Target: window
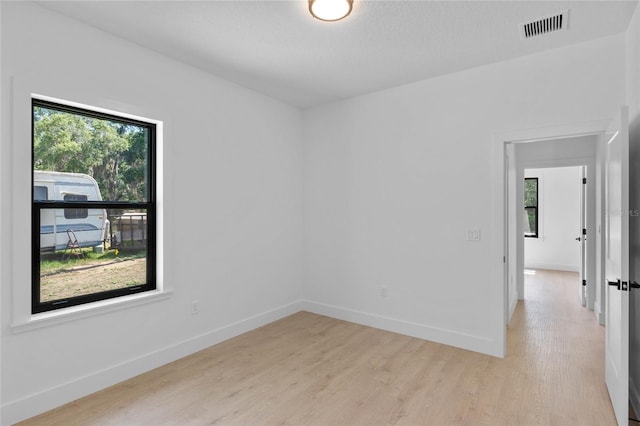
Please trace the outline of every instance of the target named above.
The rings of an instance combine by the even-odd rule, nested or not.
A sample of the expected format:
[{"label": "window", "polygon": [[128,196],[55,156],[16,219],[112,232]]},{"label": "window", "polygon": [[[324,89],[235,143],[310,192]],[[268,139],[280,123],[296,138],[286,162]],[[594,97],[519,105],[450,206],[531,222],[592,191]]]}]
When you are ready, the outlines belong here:
[{"label": "window", "polygon": [[[64,210],[64,219],[83,219],[88,217],[88,209],[78,209],[74,208],[72,209],[68,208]],[[88,197],[85,195],[70,194],[66,194],[62,197],[64,201],[88,201]]]},{"label": "window", "polygon": [[32,314],[156,289],[155,273],[156,267],[155,144],[156,124],[37,99],[32,99],[32,149],[33,171],[32,218]]},{"label": "window", "polygon": [[39,186],[34,186],[34,200],[38,200],[39,201],[48,199],[48,191],[47,187]]},{"label": "window", "polygon": [[525,230],[524,235],[525,237],[538,238],[538,178],[525,178],[524,193],[525,224],[524,225]]}]

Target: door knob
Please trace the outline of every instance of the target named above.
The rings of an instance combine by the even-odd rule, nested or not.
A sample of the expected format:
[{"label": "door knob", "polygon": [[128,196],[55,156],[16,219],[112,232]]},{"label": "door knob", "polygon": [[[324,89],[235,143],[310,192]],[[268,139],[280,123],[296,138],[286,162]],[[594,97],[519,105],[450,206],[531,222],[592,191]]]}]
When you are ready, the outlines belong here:
[{"label": "door knob", "polygon": [[581,237],[578,237],[574,239],[577,241],[581,241]]}]

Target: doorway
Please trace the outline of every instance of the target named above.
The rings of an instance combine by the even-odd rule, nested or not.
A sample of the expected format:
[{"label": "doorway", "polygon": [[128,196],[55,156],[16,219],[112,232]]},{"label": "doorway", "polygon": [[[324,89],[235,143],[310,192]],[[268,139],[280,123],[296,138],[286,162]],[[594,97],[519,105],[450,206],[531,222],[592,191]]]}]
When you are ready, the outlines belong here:
[{"label": "doorway", "polygon": [[[572,273],[567,275],[575,277],[575,293],[582,306],[587,306],[587,255],[586,247],[588,210],[586,206],[588,199],[586,166],[574,166],[570,167],[530,168],[524,170],[524,274],[537,270],[562,271]],[[525,293],[527,288],[525,278]],[[594,305],[592,299],[590,305]]]},{"label": "doorway", "polygon": [[[606,322],[605,367],[606,385],[619,424],[626,424],[628,411],[629,393],[629,292],[628,220],[629,206],[629,138],[628,111],[626,107],[621,107],[614,117],[608,120],[547,128],[529,129],[498,136],[495,141],[494,158],[498,169],[493,178],[497,185],[494,193],[499,209],[494,223],[500,228],[495,242],[496,252],[505,254],[499,263],[496,258],[495,270],[502,283],[503,327],[509,324],[509,309],[512,299],[521,299],[525,292],[521,281],[523,266],[523,238],[518,238],[522,229],[522,215],[512,215],[516,208],[521,209],[523,205],[522,190],[515,184],[525,178],[523,170],[527,166],[526,162],[539,160],[550,164],[537,167],[571,166],[581,164],[592,165],[587,181],[595,183],[595,235],[595,249],[590,252],[595,255],[596,278],[588,290],[594,297],[594,311],[599,323]],[[561,141],[578,142],[583,137],[582,143],[554,144]],[[590,316],[594,313],[579,306],[581,311]],[[594,237],[587,239],[587,246],[594,244]],[[503,342],[506,356],[506,332]],[[586,162],[574,163],[582,157]],[[554,134],[571,136],[549,137]],[[512,273],[516,279],[509,281]],[[604,275],[612,277],[608,281]]]},{"label": "doorway", "polygon": [[[518,300],[525,300],[525,248],[529,247],[529,253],[528,266],[560,270],[573,270],[581,274],[576,283],[575,294],[586,308],[594,311],[600,323],[604,321],[604,305],[598,275],[602,273],[601,256],[602,240],[599,226],[602,215],[602,190],[601,186],[602,174],[598,169],[600,134],[593,134],[508,143],[506,148],[507,180],[507,234],[508,259],[506,267],[508,280],[507,292],[509,304],[509,321]],[[542,219],[550,206],[545,204],[545,194],[540,198],[538,230],[532,230],[523,210],[525,203],[525,170],[530,175],[544,171],[548,178],[557,178],[563,168],[567,174],[575,173],[576,185],[572,198],[576,200],[577,206],[571,210],[576,224],[563,230]],[[580,185],[583,181],[583,176],[586,180],[585,203],[586,219],[583,226],[587,236],[584,242],[584,262],[577,258],[583,238],[580,219]],[[564,240],[564,247],[556,251],[569,253],[573,250],[573,261],[570,255],[566,255],[563,261],[554,263],[541,254],[549,254],[549,248]],[[537,237],[523,238],[526,224],[530,234],[537,231]],[[548,180],[539,177],[538,183],[543,190]],[[555,197],[562,197],[562,192],[554,189]],[[579,267],[585,265],[584,273]],[[581,238],[578,245],[576,238]]]}]

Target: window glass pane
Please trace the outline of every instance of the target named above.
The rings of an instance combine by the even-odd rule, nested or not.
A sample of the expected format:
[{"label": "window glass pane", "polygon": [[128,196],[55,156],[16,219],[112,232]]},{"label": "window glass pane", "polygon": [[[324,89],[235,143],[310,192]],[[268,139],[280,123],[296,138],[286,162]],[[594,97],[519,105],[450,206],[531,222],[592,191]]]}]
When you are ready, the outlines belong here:
[{"label": "window glass pane", "polygon": [[533,208],[525,208],[526,215],[525,228],[525,235],[536,235],[537,223],[537,210],[534,206]]},{"label": "window glass pane", "polygon": [[525,190],[524,194],[525,198],[525,206],[530,207],[534,207],[538,205],[537,196],[538,198],[537,190],[537,186],[538,182],[537,178],[525,178]]},{"label": "window glass pane", "polygon": [[[40,210],[40,252],[46,252],[64,250],[69,240],[77,239],[81,248],[97,246],[102,245],[108,235],[108,222],[106,209],[49,209],[45,208]],[[75,217],[69,218],[69,211],[81,210],[87,214],[83,217]]]},{"label": "window glass pane", "polygon": [[146,248],[148,240],[147,230],[148,228],[147,213],[145,209],[130,209],[126,210],[116,209],[108,209],[110,226],[109,241],[111,248],[117,248],[120,250],[136,250],[140,248]]},{"label": "window glass pane", "polygon": [[[93,209],[88,209],[88,216],[84,221],[65,219],[64,209],[52,209],[42,208],[40,212],[41,233],[40,238],[41,247],[40,262],[40,301],[43,303],[147,284],[147,251],[146,226],[146,210],[120,211]],[[118,228],[109,227],[111,223],[116,223]]]},{"label": "window glass pane", "polygon": [[[113,119],[100,118],[38,106],[34,106],[34,143],[33,150],[35,170],[82,174],[90,176],[97,182],[97,196],[89,196],[89,201],[100,199],[107,201],[133,201],[144,202],[148,200],[148,151],[150,147],[150,133],[147,127]],[[71,184],[83,183],[77,179],[65,180],[65,176],[50,176],[54,186],[55,200],[60,200],[60,194],[55,187],[55,183],[59,181]]]}]

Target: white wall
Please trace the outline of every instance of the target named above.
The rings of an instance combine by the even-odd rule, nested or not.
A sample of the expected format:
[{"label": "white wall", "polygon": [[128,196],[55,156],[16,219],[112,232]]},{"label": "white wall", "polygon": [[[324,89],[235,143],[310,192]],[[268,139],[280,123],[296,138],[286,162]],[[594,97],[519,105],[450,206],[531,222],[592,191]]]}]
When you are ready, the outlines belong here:
[{"label": "white wall", "polygon": [[[491,354],[502,355],[504,290],[501,273],[496,273],[494,265],[502,261],[502,231],[493,228],[492,215],[504,214],[493,200],[494,135],[527,129],[609,119],[624,102],[624,36],[620,35],[461,72],[304,111],[305,166],[306,274],[305,298],[310,301],[308,309]],[[476,228],[481,231],[481,242],[466,242],[466,230]],[[388,286],[388,298],[380,297],[380,286]]]},{"label": "white wall", "polygon": [[[633,214],[629,217],[630,235],[630,280],[640,281],[640,218],[636,215],[640,210],[640,173],[638,169],[640,162],[640,11],[637,6],[626,34],[626,67],[627,103],[629,107],[629,119],[630,127],[629,131],[630,153],[630,198],[629,202],[630,210]],[[633,290],[630,293],[630,352],[629,357],[630,387],[629,391],[630,399],[636,413],[640,413],[640,292]]]},{"label": "white wall", "polygon": [[535,269],[548,269],[579,272],[581,267],[580,244],[574,239],[580,235],[580,196],[582,176],[581,167],[559,167],[557,168],[533,169],[525,169],[525,177],[538,177],[539,202],[538,206],[539,218],[539,233],[538,238],[524,238],[524,267]]},{"label": "white wall", "polygon": [[[2,384],[3,424],[9,424],[124,379],[237,334],[299,310],[302,274],[301,117],[297,109],[214,77],[31,4],[2,1],[2,125],[0,202],[3,207],[1,221]],[[24,123],[30,113],[29,108],[16,110],[12,107],[24,104],[32,87],[107,108],[164,120],[164,285],[174,293],[166,300],[18,333],[11,326],[22,289],[29,286],[28,225],[28,200],[30,173],[28,125],[15,128],[13,123]],[[200,314],[190,315],[191,300],[200,300]]]}]

